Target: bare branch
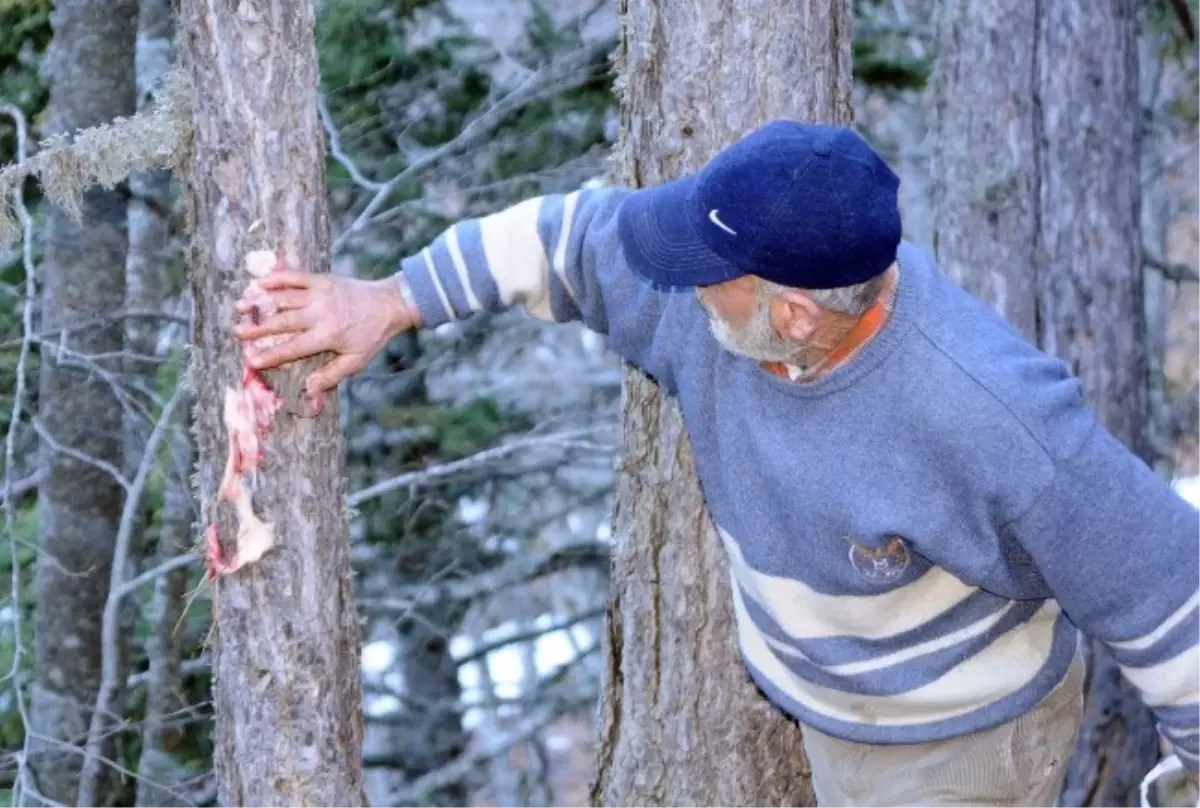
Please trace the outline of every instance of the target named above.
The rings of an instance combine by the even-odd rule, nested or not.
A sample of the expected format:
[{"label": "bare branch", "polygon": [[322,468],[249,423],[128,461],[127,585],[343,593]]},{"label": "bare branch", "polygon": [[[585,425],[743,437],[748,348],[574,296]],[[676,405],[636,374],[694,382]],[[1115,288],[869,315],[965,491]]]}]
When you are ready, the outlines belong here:
[{"label": "bare branch", "polygon": [[[6,495],[11,495],[14,500],[24,496],[24,495],[37,488],[42,482],[44,478],[44,474],[42,470],[38,470],[22,478],[12,481],[11,484],[6,483],[5,488]],[[11,461],[6,459],[6,463]]]},{"label": "bare branch", "polygon": [[182,567],[186,567],[196,563],[201,559],[197,553],[186,553],[171,558],[152,568],[147,570],[113,590],[109,597],[114,596],[118,599],[130,594],[145,585]]},{"label": "bare branch", "polygon": [[[13,790],[17,793],[23,791],[32,798],[37,804],[47,806],[51,808],[68,808],[64,805],[44,795],[32,782],[32,773],[25,762],[25,755],[20,755],[18,780],[19,786]],[[25,805],[24,801],[13,800],[13,805]]]},{"label": "bare branch", "polygon": [[354,162],[343,150],[341,145],[340,134],[333,120],[323,93],[317,95],[317,107],[326,133],[329,152],[334,159],[346,169],[354,182],[364,189],[371,191],[377,191],[382,188],[383,184],[365,177]]},{"label": "bare branch", "polygon": [[366,227],[372,216],[396,188],[413,179],[439,161],[463,148],[475,139],[496,126],[538,83],[539,76],[533,75],[470,123],[456,137],[439,147],[417,158],[391,179],[379,185],[373,197],[346,230],[335,238],[331,246],[331,253],[337,255],[348,239]]},{"label": "bare branch", "polygon": [[[156,395],[135,381],[126,381],[121,378],[119,372],[107,369],[99,362],[104,354],[88,355],[69,347],[67,343],[67,335],[64,331],[56,342],[36,336],[30,338],[35,342],[47,346],[54,352],[57,366],[63,369],[79,370],[92,374],[106,382],[126,415],[148,421],[153,420],[149,410],[131,394],[131,389],[136,389],[157,404],[161,404]],[[114,354],[110,356],[120,364],[126,354]]]},{"label": "bare branch", "polygon": [[443,599],[466,601],[492,595],[510,587],[564,570],[579,567],[607,570],[610,558],[610,547],[602,542],[579,542],[562,546],[543,553],[523,554],[496,569],[465,579],[399,588],[396,597],[360,599],[359,603],[363,609],[381,613],[405,614],[417,607],[427,607],[438,603]]},{"label": "bare branch", "polygon": [[592,154],[587,154],[554,167],[460,188],[454,188],[453,193],[426,193],[416,198],[401,201],[375,215],[375,223],[384,223],[400,216],[421,213],[428,215],[438,215],[437,207],[451,197],[468,200],[483,194],[499,194],[510,193],[514,187],[532,181],[575,187],[582,183],[582,178],[591,177],[603,170],[604,157]]},{"label": "bare branch", "polygon": [[613,452],[613,447],[577,439],[586,435],[595,434],[598,430],[593,427],[544,435],[533,435],[518,439],[502,445],[478,452],[465,458],[402,474],[374,484],[348,496],[348,505],[355,507],[366,501],[405,487],[416,487],[436,480],[467,471],[526,449],[541,447],[588,450],[607,454]]},{"label": "bare branch", "polygon": [[[73,744],[32,731],[26,731],[29,737],[51,746],[57,747],[73,754],[80,755],[85,754],[84,750]],[[136,779],[138,775],[116,760],[103,756],[97,756],[98,761],[130,779]],[[194,804],[184,793],[160,783],[153,783],[156,787],[160,788],[188,804]],[[86,803],[76,803],[81,806]]]},{"label": "bare branch", "polygon": [[547,705],[520,720],[516,728],[499,740],[469,752],[447,765],[419,777],[406,787],[392,794],[388,804],[403,805],[418,805],[426,793],[437,790],[461,781],[472,773],[476,767],[503,754],[534,737],[563,716],[575,710],[595,703],[594,693],[584,696],[578,696]]},{"label": "bare branch", "polygon": [[448,142],[417,157],[391,179],[379,185],[373,197],[346,230],[333,239],[331,253],[336,256],[350,238],[365,228],[381,205],[395,189],[416,178],[442,160],[460,151],[495,128],[511,113],[542,96],[551,82],[562,69],[576,70],[594,57],[593,49],[586,49],[564,60],[555,70],[548,69],[531,75],[465,126],[459,134]]},{"label": "bare branch", "polygon": [[1144,251],[1143,260],[1144,265],[1157,271],[1166,279],[1178,283],[1200,281],[1200,275],[1194,267],[1182,262],[1169,262],[1155,257],[1148,251]]},{"label": "bare branch", "polygon": [[[211,667],[211,660],[206,654],[193,659],[183,660],[180,666],[180,672],[183,677],[210,672]],[[126,687],[131,689],[148,683],[150,679],[150,671],[144,671],[127,677]]]},{"label": "bare branch", "polygon": [[542,628],[538,628],[514,634],[498,640],[479,646],[463,656],[456,658],[456,663],[461,666],[482,659],[497,650],[512,645],[532,641],[549,634],[568,629],[579,623],[602,616],[605,612],[605,606],[598,606],[575,614]]},{"label": "bare branch", "polygon": [[119,684],[119,607],[122,595],[137,588],[125,588],[123,580],[138,510],[149,474],[155,463],[158,446],[168,433],[175,407],[184,397],[184,389],[180,384],[164,408],[146,444],[133,481],[126,486],[126,496],[114,548],[109,589],[102,617],[101,634],[101,680],[91,718],[79,786],[77,805],[84,808],[97,804],[96,794],[100,780],[100,754],[107,715]]},{"label": "bare branch", "polygon": [[32,422],[37,432],[53,451],[66,455],[80,462],[100,469],[111,475],[127,493],[131,488],[131,482],[111,463],[102,459],[94,457],[77,449],[63,445],[52,435],[39,418],[35,417]]},{"label": "bare branch", "polygon": [[[184,326],[191,324],[189,318],[168,312],[139,309],[120,309],[107,314],[63,324],[58,327],[36,332],[33,336],[41,340],[47,340],[89,328],[108,326],[131,319],[161,320]],[[14,339],[0,342],[0,350],[6,350],[19,346],[21,339]]]}]

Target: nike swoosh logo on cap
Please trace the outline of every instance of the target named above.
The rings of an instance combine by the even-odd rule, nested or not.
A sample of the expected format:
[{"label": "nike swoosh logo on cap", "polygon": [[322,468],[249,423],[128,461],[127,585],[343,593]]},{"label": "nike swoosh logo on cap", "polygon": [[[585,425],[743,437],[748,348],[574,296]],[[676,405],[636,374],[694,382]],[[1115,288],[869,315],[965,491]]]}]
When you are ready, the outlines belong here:
[{"label": "nike swoosh logo on cap", "polygon": [[718,217],[718,210],[713,208],[710,212],[708,217],[710,221],[731,235],[737,235],[736,231],[735,231],[722,222]]}]

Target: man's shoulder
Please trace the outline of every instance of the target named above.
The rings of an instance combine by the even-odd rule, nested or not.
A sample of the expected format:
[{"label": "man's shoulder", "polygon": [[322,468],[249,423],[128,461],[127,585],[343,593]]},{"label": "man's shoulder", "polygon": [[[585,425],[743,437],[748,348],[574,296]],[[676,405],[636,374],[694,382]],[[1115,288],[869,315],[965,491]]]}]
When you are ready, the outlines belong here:
[{"label": "man's shoulder", "polygon": [[1085,402],[1080,384],[1063,361],[1039,349],[989,306],[934,270],[927,300],[916,326],[926,347],[938,359],[930,360],[942,370],[929,382],[959,392],[962,400],[946,403],[952,407],[974,407],[992,412],[993,437],[1008,440],[1016,433],[1025,433],[1053,463],[1072,455],[1089,436],[1094,422]]}]

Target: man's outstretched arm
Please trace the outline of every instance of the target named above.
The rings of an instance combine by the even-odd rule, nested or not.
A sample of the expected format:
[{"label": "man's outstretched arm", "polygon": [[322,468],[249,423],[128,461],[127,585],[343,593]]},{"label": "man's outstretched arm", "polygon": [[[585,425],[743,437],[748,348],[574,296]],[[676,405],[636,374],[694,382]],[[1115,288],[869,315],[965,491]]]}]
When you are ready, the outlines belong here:
[{"label": "man's outstretched arm", "polygon": [[1068,618],[1087,635],[1104,642],[1127,679],[1136,687],[1193,780],[1197,771],[1200,736],[1200,513],[1096,421],[1076,392],[1063,397],[1068,403],[1058,414],[1062,455],[1055,460],[1053,475],[1037,501],[1006,529],[1026,548]]},{"label": "man's outstretched arm", "polygon": [[[531,198],[487,216],[463,220],[446,229],[425,248],[403,260],[398,274],[378,282],[303,273],[276,273],[262,285],[280,311],[258,323],[240,324],[236,334],[247,343],[247,360],[256,368],[272,367],[327,350],[338,357],[314,376],[310,392],[322,392],[362,369],[389,339],[402,331],[460,321],[479,312],[500,312],[518,305],[545,322],[581,321],[593,330],[608,336],[611,349],[671,387],[670,356],[684,341],[678,333],[687,321],[681,306],[668,306],[673,299],[637,278],[625,263],[617,232],[617,210],[629,191],[621,188],[597,188]],[[249,311],[249,303],[242,302],[238,311]]]},{"label": "man's outstretched arm", "polygon": [[596,188],[532,198],[485,217],[464,220],[447,229],[422,251],[405,259],[396,278],[411,296],[425,328],[461,320],[481,311],[500,312],[519,305],[539,320],[558,323],[577,320],[608,337],[612,350],[670,387],[669,355],[684,342],[678,333],[684,322],[678,316],[668,318],[668,303],[677,298],[657,291],[635,276],[626,263],[618,235],[617,215],[620,204],[632,192],[623,188]]},{"label": "man's outstretched arm", "polygon": [[488,216],[463,220],[448,228],[417,254],[404,259],[395,279],[410,292],[424,326],[431,327],[465,319],[481,311],[499,313],[519,304],[539,320],[560,323],[580,318],[577,290],[585,274],[598,274],[596,242],[606,240],[618,198],[612,190],[533,197]]}]

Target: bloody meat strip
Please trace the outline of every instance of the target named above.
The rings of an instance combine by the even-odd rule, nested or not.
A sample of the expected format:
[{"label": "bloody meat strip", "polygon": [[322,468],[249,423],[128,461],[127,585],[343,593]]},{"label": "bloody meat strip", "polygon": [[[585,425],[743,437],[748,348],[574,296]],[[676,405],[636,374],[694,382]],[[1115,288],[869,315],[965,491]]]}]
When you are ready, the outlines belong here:
[{"label": "bloody meat strip", "polygon": [[[228,455],[217,498],[234,504],[238,523],[235,554],[229,559],[222,549],[215,517],[205,532],[205,552],[207,559],[209,580],[228,574],[257,561],[275,544],[273,524],[262,520],[254,511],[246,479],[247,473],[253,475],[264,457],[263,442],[269,433],[283,402],[269,387],[259,372],[244,362],[239,387],[225,389],[223,421],[228,437]],[[254,251],[246,257],[246,270],[257,280],[251,281],[243,295],[255,304],[250,314],[256,322],[274,313],[273,301],[258,287],[257,279],[283,266],[272,251]],[[322,400],[318,397],[312,402],[315,413],[320,413]],[[287,339],[275,337],[267,340]]]}]

